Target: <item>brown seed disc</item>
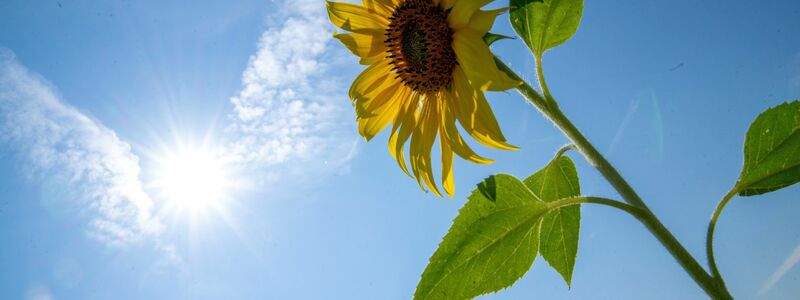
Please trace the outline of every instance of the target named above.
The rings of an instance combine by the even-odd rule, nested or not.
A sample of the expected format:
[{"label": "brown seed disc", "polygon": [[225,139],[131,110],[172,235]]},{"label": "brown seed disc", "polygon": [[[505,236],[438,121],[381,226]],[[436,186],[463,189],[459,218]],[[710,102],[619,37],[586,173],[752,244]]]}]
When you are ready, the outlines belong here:
[{"label": "brown seed disc", "polygon": [[453,39],[453,32],[448,23],[447,18],[449,12],[436,5],[430,0],[406,0],[397,7],[390,18],[390,24],[386,32],[387,39],[385,41],[394,71],[404,84],[413,90],[419,92],[428,93],[438,91],[450,85],[452,81],[453,70],[457,64],[456,56],[452,47]]}]

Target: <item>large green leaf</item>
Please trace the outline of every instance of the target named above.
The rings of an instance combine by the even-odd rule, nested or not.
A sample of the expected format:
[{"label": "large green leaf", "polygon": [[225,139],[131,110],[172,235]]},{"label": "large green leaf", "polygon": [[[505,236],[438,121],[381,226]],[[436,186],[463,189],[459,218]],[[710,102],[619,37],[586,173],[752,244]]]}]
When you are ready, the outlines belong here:
[{"label": "large green leaf", "polygon": [[761,114],[751,125],[747,133],[744,148],[744,166],[737,186],[740,196],[751,196],[766,193],[786,187],[800,181],[800,101],[794,101],[790,103],[785,103],[769,109]]},{"label": "large green leaf", "polygon": [[541,57],[544,52],[565,42],[576,33],[582,16],[583,6],[583,0],[510,0],[510,20],[515,30],[537,57]]},{"label": "large green leaf", "polygon": [[471,195],[468,201],[460,211],[448,233],[440,244],[424,272],[415,292],[414,299],[467,299],[480,295],[497,291],[511,285],[528,271],[537,255],[538,245],[539,224],[547,209],[546,204],[537,198],[521,181],[510,175],[499,174],[490,177],[483,181]]},{"label": "large green leaf", "polygon": [[[580,223],[580,206],[576,205],[556,209],[548,213],[543,219],[540,234],[540,252],[542,256],[554,269],[560,273],[568,285],[570,285],[576,258],[578,246]],[[551,202],[562,199],[580,196],[580,187],[576,169],[571,159],[565,156],[559,156],[542,169],[524,180],[525,185],[540,199],[546,202]]]}]

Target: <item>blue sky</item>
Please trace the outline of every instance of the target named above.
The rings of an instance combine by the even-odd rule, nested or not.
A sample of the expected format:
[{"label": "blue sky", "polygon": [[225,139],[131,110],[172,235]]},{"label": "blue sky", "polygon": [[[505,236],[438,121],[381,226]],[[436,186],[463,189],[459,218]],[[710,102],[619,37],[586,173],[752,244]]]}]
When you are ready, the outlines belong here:
[{"label": "blue sky", "polygon": [[[484,167],[456,160],[456,197],[444,200],[423,192],[397,168],[386,149],[387,132],[366,143],[356,135],[354,117],[345,92],[362,67],[333,39],[322,1],[8,1],[0,2],[0,179],[0,299],[409,299],[428,260],[475,183],[488,175],[503,172],[523,177],[545,164],[566,140],[515,93],[491,93],[488,97],[509,141],[523,149],[514,153],[476,148],[498,162]],[[705,229],[712,208],[734,183],[740,170],[744,131],[760,111],[800,95],[800,4],[796,1],[620,1],[587,1],[581,27],[572,40],[546,54],[544,65],[549,85],[565,112],[621,171],[666,225],[703,262]],[[704,299],[704,294],[640,224],[628,216],[606,207],[584,206],[580,246],[572,289],[540,259],[517,285],[485,299]],[[800,188],[796,185],[765,196],[735,199],[725,212],[717,230],[717,261],[733,294],[740,299],[794,299],[800,292],[800,218]],[[166,160],[187,153],[208,154],[224,165],[225,193],[200,209],[171,201],[162,179]],[[497,42],[494,51],[532,80],[534,64],[522,42],[517,40]],[[585,195],[618,197],[597,173],[574,153]],[[512,33],[505,17],[493,29],[500,33]]]}]

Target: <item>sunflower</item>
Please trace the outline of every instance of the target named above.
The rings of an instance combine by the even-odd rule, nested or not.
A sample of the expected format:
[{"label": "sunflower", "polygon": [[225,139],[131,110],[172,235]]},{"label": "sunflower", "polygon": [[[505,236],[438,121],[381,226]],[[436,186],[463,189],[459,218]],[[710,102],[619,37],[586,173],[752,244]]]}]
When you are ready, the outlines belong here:
[{"label": "sunflower", "polygon": [[454,153],[466,160],[480,164],[487,164],[493,161],[476,154],[463,139],[456,125],[456,120],[470,136],[485,146],[498,149],[513,150],[518,148],[507,143],[484,95],[483,91],[501,91],[516,87],[522,82],[513,80],[497,68],[492,54],[483,39],[492,26],[496,17],[507,9],[479,10],[493,0],[363,0],[363,6],[347,3],[327,2],[328,15],[333,24],[349,32],[333,35],[340,41],[368,67],[355,79],[349,91],[357,116],[359,134],[368,141],[392,123],[388,149],[403,171],[410,176],[404,157],[404,146],[410,137],[409,153],[411,169],[420,187],[425,190],[423,183],[438,196],[442,196],[435,182],[431,162],[431,150],[438,135],[442,162],[442,187],[451,198],[454,192],[453,165]]}]

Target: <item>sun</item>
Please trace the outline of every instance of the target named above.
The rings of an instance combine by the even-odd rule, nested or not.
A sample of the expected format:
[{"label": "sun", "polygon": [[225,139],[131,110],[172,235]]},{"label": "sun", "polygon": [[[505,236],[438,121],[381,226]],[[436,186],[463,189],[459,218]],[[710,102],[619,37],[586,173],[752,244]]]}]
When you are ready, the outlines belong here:
[{"label": "sun", "polygon": [[193,213],[202,213],[211,208],[219,208],[228,197],[232,186],[230,168],[222,156],[202,147],[182,147],[176,151],[167,152],[157,159],[158,164],[154,184],[162,198],[166,200],[166,205],[171,209]]}]

